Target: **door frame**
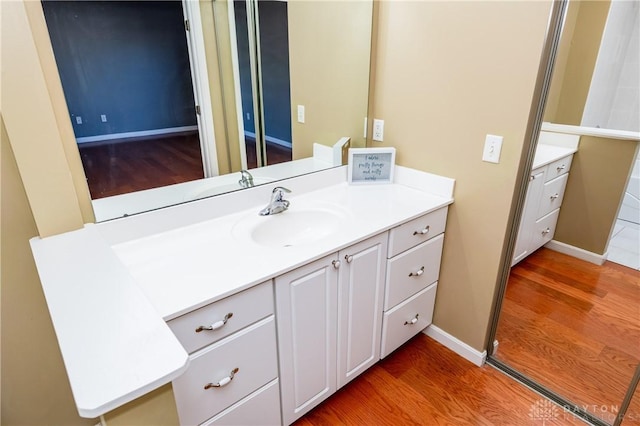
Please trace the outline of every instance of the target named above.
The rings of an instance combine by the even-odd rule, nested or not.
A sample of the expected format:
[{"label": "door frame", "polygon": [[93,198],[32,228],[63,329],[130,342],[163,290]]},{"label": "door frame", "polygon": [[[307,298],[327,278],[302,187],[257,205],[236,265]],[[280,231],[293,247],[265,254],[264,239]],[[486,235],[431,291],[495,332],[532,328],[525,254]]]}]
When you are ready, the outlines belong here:
[{"label": "door frame", "polygon": [[196,105],[196,115],[198,126],[202,161],[205,178],[219,176],[219,170],[214,129],[213,112],[209,82],[201,15],[199,0],[182,0],[184,18],[189,24],[185,23],[185,27],[189,57],[191,69],[192,84],[194,92],[194,98]]}]

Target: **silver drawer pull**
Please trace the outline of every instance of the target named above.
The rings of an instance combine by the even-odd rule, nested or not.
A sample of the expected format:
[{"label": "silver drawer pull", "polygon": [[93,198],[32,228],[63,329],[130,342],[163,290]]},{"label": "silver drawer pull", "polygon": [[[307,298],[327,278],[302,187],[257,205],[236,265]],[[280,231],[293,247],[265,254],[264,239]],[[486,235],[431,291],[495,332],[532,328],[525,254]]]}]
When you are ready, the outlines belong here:
[{"label": "silver drawer pull", "polygon": [[425,267],[423,265],[419,270],[415,272],[412,272],[407,276],[412,277],[417,277],[421,276],[424,272]]},{"label": "silver drawer pull", "polygon": [[418,321],[419,314],[416,314],[414,318],[409,321],[405,321],[404,325],[413,325],[417,323]]},{"label": "silver drawer pull", "polygon": [[557,167],[557,172],[559,172],[563,171],[566,167],[567,166],[563,164],[562,166]]},{"label": "silver drawer pull", "polygon": [[559,194],[557,193],[551,196],[550,197],[551,201],[555,200],[555,199],[559,198]]},{"label": "silver drawer pull", "polygon": [[549,232],[550,234],[550,229],[548,226],[546,229],[541,232],[541,233],[543,236],[548,234]]},{"label": "silver drawer pull", "polygon": [[530,175],[529,180],[530,181],[532,181],[536,179],[536,176],[534,175]]},{"label": "silver drawer pull", "polygon": [[239,368],[235,367],[230,373],[229,376],[226,377],[220,380],[219,382],[215,383],[209,383],[204,386],[204,389],[207,390],[211,388],[217,388],[225,386],[231,382],[236,374],[239,372]]},{"label": "silver drawer pull", "polygon": [[429,230],[430,230],[430,226],[428,224],[426,227],[419,231],[414,231],[413,235],[424,235],[428,234]]},{"label": "silver drawer pull", "polygon": [[200,326],[194,330],[198,333],[205,330],[209,331],[218,329],[224,326],[227,322],[233,315],[232,311],[231,313],[226,314],[223,320],[218,321],[208,326]]},{"label": "silver drawer pull", "polygon": [[332,264],[334,268],[335,269],[339,269],[341,264],[342,263],[338,260],[334,260],[333,259]]},{"label": "silver drawer pull", "polygon": [[345,259],[347,263],[351,263],[353,260],[353,255],[345,255]]}]

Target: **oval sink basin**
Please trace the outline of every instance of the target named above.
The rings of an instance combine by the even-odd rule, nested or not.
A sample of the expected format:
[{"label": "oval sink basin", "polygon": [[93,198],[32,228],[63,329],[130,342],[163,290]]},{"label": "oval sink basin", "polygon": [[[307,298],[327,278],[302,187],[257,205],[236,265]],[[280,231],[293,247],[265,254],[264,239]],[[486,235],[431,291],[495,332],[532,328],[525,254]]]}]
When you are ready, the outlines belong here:
[{"label": "oval sink basin", "polygon": [[310,244],[316,242],[333,234],[339,230],[346,216],[343,212],[326,208],[299,208],[291,207],[290,209],[278,214],[267,216],[257,216],[243,219],[236,224],[234,231],[244,234],[256,244],[268,247],[292,247]]}]

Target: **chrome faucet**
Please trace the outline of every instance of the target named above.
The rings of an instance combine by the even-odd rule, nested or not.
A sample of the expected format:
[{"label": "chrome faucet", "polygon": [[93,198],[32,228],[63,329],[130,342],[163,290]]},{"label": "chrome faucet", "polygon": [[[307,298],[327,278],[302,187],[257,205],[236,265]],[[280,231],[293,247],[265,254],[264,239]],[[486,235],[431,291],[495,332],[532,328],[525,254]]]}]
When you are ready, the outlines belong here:
[{"label": "chrome faucet", "polygon": [[240,171],[241,175],[241,179],[238,182],[241,187],[244,188],[254,187],[253,176],[246,170],[242,170]]},{"label": "chrome faucet", "polygon": [[289,201],[284,199],[284,192],[289,193],[292,191],[283,187],[275,187],[272,192],[271,199],[268,205],[264,209],[260,210],[259,215],[263,216],[276,214],[280,213],[284,211],[289,207],[290,203]]}]

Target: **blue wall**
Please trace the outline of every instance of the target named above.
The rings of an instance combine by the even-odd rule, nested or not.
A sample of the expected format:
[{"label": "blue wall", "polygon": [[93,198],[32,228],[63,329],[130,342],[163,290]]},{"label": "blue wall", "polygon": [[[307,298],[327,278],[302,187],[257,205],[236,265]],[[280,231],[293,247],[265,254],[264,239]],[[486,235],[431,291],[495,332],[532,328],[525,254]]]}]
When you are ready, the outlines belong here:
[{"label": "blue wall", "polygon": [[[76,137],[81,137],[197,125],[181,1],[43,1],[43,8]],[[76,124],[75,116],[81,116],[83,124]],[[101,114],[107,115],[107,123],[101,122]]]}]

